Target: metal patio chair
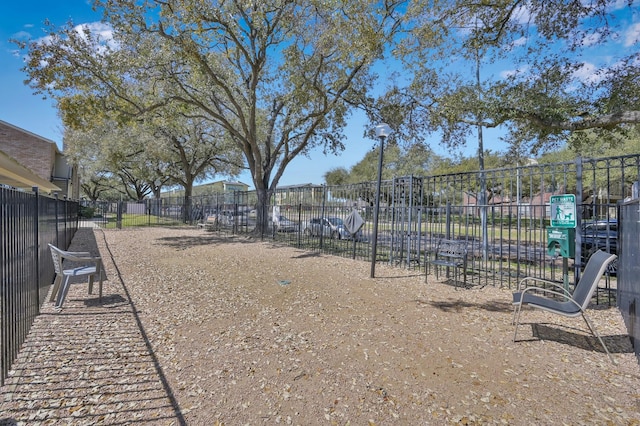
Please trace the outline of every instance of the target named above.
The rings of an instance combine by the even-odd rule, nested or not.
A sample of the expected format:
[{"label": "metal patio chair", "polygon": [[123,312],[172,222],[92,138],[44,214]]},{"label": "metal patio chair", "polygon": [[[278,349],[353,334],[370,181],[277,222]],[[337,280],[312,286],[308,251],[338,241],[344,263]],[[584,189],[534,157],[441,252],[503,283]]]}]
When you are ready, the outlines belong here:
[{"label": "metal patio chair", "polygon": [[[582,316],[592,334],[597,338],[612,362],[616,363],[600,336],[586,314],[586,310],[601,278],[606,270],[609,264],[615,260],[618,256],[599,250],[589,258],[581,277],[572,293],[557,283],[533,277],[526,277],[520,281],[517,292],[513,293],[514,314],[513,321],[515,325],[514,342],[517,338],[517,334],[522,306],[525,305],[567,317],[573,317]],[[539,286],[539,284],[553,287],[549,288]],[[533,285],[528,284],[533,281]]]},{"label": "metal patio chair", "polygon": [[[70,278],[76,276],[88,276],[89,294],[92,294],[94,280],[96,276],[99,281],[99,300],[102,300],[103,285],[102,272],[102,262],[100,257],[93,256],[88,252],[77,252],[65,251],[58,248],[51,244],[48,245],[51,251],[52,258],[56,275],[54,282],[54,286],[51,294],[50,301],[56,300],[56,309],[61,309],[70,287]],[[64,259],[78,263],[78,265],[65,269],[63,263]]]}]

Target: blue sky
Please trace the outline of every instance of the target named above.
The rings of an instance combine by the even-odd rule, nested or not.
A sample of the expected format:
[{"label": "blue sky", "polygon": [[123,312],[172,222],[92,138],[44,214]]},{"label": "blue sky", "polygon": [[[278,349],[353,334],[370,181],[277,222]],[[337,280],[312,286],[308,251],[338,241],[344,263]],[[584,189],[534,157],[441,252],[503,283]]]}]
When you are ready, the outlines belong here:
[{"label": "blue sky", "polygon": [[11,1],[3,5],[3,10],[0,16],[0,89],[0,119],[14,125],[54,141],[62,148],[61,122],[58,118],[53,102],[49,100],[43,100],[42,96],[34,95],[31,89],[24,85],[25,74],[19,70],[23,65],[22,58],[15,53],[16,46],[8,41],[11,38],[25,37],[28,33],[33,38],[43,36],[43,22],[47,19],[60,26],[71,18],[75,21],[81,22],[85,20],[98,20],[100,16],[92,12],[90,4],[85,0],[65,0],[61,2],[46,0],[36,1]]},{"label": "blue sky", "polygon": [[[37,0],[35,1],[11,1],[3,6],[3,12],[0,16],[0,91],[0,119],[14,125],[54,141],[62,148],[62,125],[57,115],[54,103],[50,100],[43,100],[42,96],[33,94],[31,89],[24,85],[25,74],[19,70],[23,65],[23,59],[15,52],[16,46],[8,42],[9,38],[38,38],[44,36],[43,23],[47,19],[59,27],[71,19],[76,24],[99,21],[101,15],[92,11],[90,0],[67,0],[61,1]],[[323,155],[321,148],[311,152],[310,157],[299,157],[291,163],[280,181],[280,185],[289,185],[307,183],[320,184],[324,182],[323,176],[328,170],[338,167],[344,167],[348,169],[362,159],[367,152],[377,146],[378,141],[362,137],[367,118],[361,113],[356,112],[351,118],[345,133],[347,137],[345,151],[338,155]],[[507,145],[499,140],[500,131],[484,130],[484,147],[493,151],[504,151]],[[452,153],[439,145],[437,137],[432,137],[430,145],[437,154],[448,156]],[[639,26],[637,4],[628,17],[627,27]],[[474,140],[461,152],[468,156],[475,155],[476,149]],[[240,180],[252,186],[251,177],[247,173],[240,176]],[[630,47],[637,49],[637,41]]]}]

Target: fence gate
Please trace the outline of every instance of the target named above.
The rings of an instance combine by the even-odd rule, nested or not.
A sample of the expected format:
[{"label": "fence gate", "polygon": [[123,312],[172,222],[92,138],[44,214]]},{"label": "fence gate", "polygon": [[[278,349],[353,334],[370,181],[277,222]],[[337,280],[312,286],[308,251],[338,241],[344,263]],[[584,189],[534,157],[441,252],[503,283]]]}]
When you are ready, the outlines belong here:
[{"label": "fence gate", "polygon": [[420,265],[422,216],[423,208],[422,204],[423,198],[423,179],[419,177],[407,176],[393,179],[391,214],[391,236],[390,263],[403,264],[407,267]]}]

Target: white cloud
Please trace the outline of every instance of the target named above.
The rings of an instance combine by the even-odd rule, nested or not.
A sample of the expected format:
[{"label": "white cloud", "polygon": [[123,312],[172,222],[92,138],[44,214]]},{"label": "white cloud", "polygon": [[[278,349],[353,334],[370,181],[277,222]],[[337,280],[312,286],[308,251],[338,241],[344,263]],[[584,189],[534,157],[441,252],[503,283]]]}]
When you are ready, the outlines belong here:
[{"label": "white cloud", "polygon": [[589,84],[601,82],[605,77],[607,73],[597,67],[592,63],[588,62],[583,62],[581,67],[572,74],[577,79],[583,82]]},{"label": "white cloud", "polygon": [[513,41],[507,45],[504,46],[503,50],[509,52],[514,50],[515,49],[524,45],[528,42],[528,38],[523,36]]},{"label": "white cloud", "polygon": [[12,39],[21,40],[27,40],[31,38],[31,34],[29,32],[25,31],[19,31],[11,36]]},{"label": "white cloud", "polygon": [[628,7],[628,0],[615,0],[617,1],[610,2],[607,6],[608,11],[614,11],[622,9]]},{"label": "white cloud", "polygon": [[508,70],[504,70],[499,73],[500,77],[504,79],[515,76],[525,74],[529,71],[530,67],[526,65],[520,68]]},{"label": "white cloud", "polygon": [[109,25],[102,22],[95,22],[91,23],[80,24],[73,28],[79,35],[84,36],[86,30],[97,37],[97,42],[109,44],[113,42],[113,28]]},{"label": "white cloud", "polygon": [[[118,44],[115,40],[113,34],[113,29],[110,25],[100,22],[94,22],[90,23],[86,23],[77,25],[72,30],[83,39],[86,40],[86,30],[94,37],[94,48],[97,54],[104,53],[107,47],[113,48],[117,48]],[[38,43],[45,44],[50,44],[56,41],[54,37],[48,35],[38,39]]]},{"label": "white cloud", "polygon": [[532,21],[532,17],[531,12],[526,5],[517,6],[512,15],[512,19],[515,19],[516,23],[523,24],[529,23]]},{"label": "white cloud", "polygon": [[624,46],[627,47],[634,45],[640,41],[640,23],[635,23],[626,30],[624,34]]},{"label": "white cloud", "polygon": [[512,42],[512,46],[517,47],[521,46],[527,43],[528,39],[527,37],[520,37],[519,39],[515,40]]}]

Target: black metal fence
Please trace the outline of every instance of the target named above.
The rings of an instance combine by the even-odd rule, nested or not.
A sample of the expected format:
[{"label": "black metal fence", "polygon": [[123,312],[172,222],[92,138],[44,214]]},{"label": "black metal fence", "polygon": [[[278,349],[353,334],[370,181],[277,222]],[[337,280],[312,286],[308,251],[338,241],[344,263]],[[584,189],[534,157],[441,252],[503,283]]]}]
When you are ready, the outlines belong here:
[{"label": "black metal fence", "polygon": [[[582,266],[592,251],[600,249],[618,253],[618,218],[625,218],[621,240],[620,277],[615,266],[597,292],[597,302],[620,306],[633,336],[638,334],[636,299],[640,292],[632,277],[637,268],[637,214],[638,206],[629,200],[637,198],[640,154],[600,159],[585,159],[553,164],[530,164],[508,168],[426,177],[405,176],[382,182],[376,261],[423,272],[437,241],[442,237],[465,241],[471,254],[468,269],[468,282],[474,285],[493,285],[513,287],[523,276],[537,276],[556,281],[567,280],[569,285],[577,281]],[[67,249],[79,224],[105,227],[142,226],[161,226],[181,224],[199,225],[208,230],[235,234],[255,232],[258,206],[254,192],[221,193],[191,198],[165,197],[134,203],[75,202],[0,188],[2,244],[0,248],[2,263],[2,288],[0,292],[0,329],[1,379],[5,377],[51,284],[54,273],[47,247],[48,242]],[[304,249],[372,261],[372,252],[375,182],[338,186],[304,185],[281,188],[273,195],[267,212],[268,224],[260,237]],[[554,250],[548,251],[546,229],[550,222],[550,198],[557,194],[574,194],[576,201],[576,236],[575,255],[568,259],[559,258]],[[357,233],[347,232],[344,220],[357,214],[365,223]]]},{"label": "black metal fence", "polygon": [[36,192],[28,193],[0,187],[0,226],[2,238],[0,249],[2,287],[0,289],[0,382],[4,385],[4,379],[29,331],[52,282],[55,273],[47,244],[51,243],[64,249],[68,247],[77,229],[78,203],[42,196]]},{"label": "black metal fence", "polygon": [[[578,158],[574,161],[546,164],[532,162],[508,168],[424,177],[405,176],[382,182],[377,253],[376,261],[423,271],[437,241],[443,237],[466,241],[471,255],[469,266],[470,282],[475,285],[495,285],[513,287],[523,276],[536,276],[556,281],[577,282],[582,267],[592,252],[598,248],[617,253],[617,203],[632,197],[640,169],[640,154],[598,159]],[[308,250],[313,250],[370,261],[373,235],[373,209],[376,187],[374,181],[359,184],[338,186],[303,185],[281,188],[271,197],[268,226],[261,237]],[[256,194],[249,192],[219,193],[191,198],[167,197],[146,200],[142,203],[92,203],[100,226],[196,224],[217,232],[238,233],[254,232],[257,215]],[[550,224],[550,200],[553,195],[575,194],[576,204],[576,237],[575,256],[566,260],[548,251],[546,229]],[[615,304],[615,268],[598,292],[598,302]],[[366,222],[355,238],[341,230],[339,224],[355,212]],[[338,227],[318,225],[322,218],[338,223]]]}]

